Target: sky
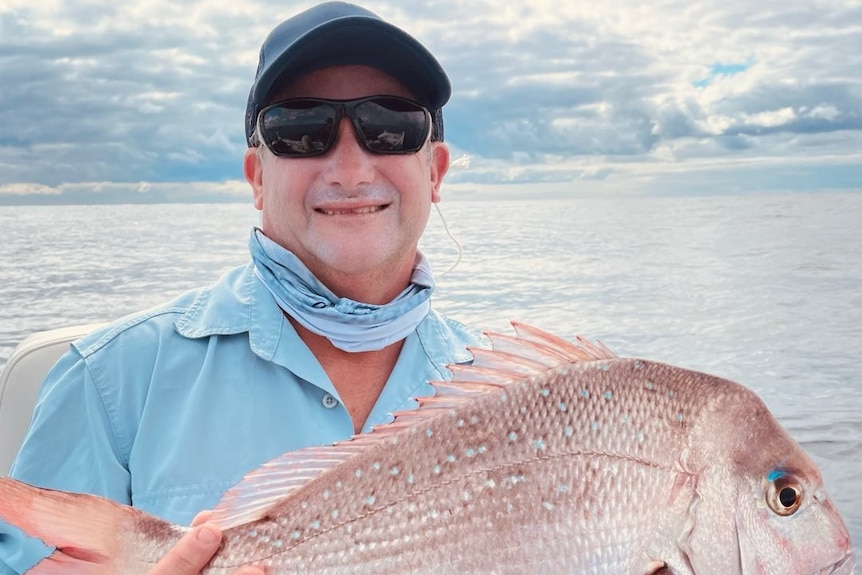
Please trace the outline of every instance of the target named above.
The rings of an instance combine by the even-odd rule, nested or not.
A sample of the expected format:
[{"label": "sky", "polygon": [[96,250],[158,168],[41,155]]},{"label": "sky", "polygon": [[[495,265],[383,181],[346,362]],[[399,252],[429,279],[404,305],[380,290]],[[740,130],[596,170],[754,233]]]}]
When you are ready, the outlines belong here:
[{"label": "sky", "polygon": [[[669,0],[635,1],[370,0],[361,4],[418,38],[436,55],[452,79],[453,97],[444,109],[446,138],[454,163],[442,195],[466,198],[738,194],[862,190],[862,0]],[[0,0],[0,204],[210,201],[252,201],[240,168],[245,144],[243,117],[261,42],[275,25],[314,2],[245,0]]]}]

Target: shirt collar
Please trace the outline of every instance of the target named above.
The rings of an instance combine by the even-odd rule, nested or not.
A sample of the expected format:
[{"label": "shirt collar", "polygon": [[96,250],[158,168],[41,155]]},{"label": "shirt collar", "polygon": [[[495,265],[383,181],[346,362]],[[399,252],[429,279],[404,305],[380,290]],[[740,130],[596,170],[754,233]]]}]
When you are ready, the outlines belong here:
[{"label": "shirt collar", "polygon": [[[201,291],[190,306],[175,322],[177,333],[188,338],[201,338],[216,335],[232,335],[247,332],[252,351],[263,359],[283,364],[287,358],[278,349],[290,341],[280,341],[286,337],[290,340],[301,341],[266,287],[254,273],[254,266],[250,263],[237,274],[228,275],[212,286]],[[446,366],[450,363],[466,363],[472,361],[472,354],[465,348],[472,341],[465,341],[449,324],[447,319],[439,315],[432,309],[416,328],[418,342],[436,372],[435,376],[444,379],[450,378]]]},{"label": "shirt collar", "polygon": [[192,304],[175,322],[175,328],[180,335],[191,339],[207,337],[214,335],[231,335],[248,332],[251,349],[263,359],[271,360],[277,349],[282,327],[283,317],[282,312],[266,288],[253,273],[253,266],[250,262],[239,274],[232,277],[228,275],[221,281],[199,293]]}]

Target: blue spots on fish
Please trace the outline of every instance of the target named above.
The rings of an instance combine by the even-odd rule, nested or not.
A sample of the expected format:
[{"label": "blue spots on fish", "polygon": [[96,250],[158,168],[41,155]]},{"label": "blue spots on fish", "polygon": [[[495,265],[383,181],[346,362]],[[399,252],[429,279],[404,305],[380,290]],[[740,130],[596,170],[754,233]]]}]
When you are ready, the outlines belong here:
[{"label": "blue spots on fish", "polygon": [[356,469],[354,473],[355,477],[357,478],[361,478],[363,475],[363,471],[360,469]]},{"label": "blue spots on fish", "polygon": [[430,438],[433,437],[434,433],[432,429],[428,428],[425,433],[426,437]]},{"label": "blue spots on fish", "polygon": [[599,430],[601,426],[600,426],[599,422],[594,420],[590,422],[590,429],[593,431],[597,431]]},{"label": "blue spots on fish", "polygon": [[395,476],[397,476],[400,472],[399,468],[396,466],[394,466],[390,468],[390,475]]},{"label": "blue spots on fish", "polygon": [[432,470],[434,474],[440,474],[442,470],[442,469],[440,465],[435,465]]},{"label": "blue spots on fish", "polygon": [[540,451],[544,451],[546,449],[546,445],[543,439],[540,438],[533,441],[533,447]]},{"label": "blue spots on fish", "polygon": [[649,391],[655,391],[656,389],[656,385],[654,382],[647,380],[644,384],[644,388]]},{"label": "blue spots on fish", "polygon": [[570,426],[566,426],[564,430],[564,433],[567,438],[571,438],[572,437],[574,433],[574,429]]},{"label": "blue spots on fish", "polygon": [[513,431],[511,431],[508,435],[508,439],[510,442],[514,442],[517,441],[518,437],[517,433]]},{"label": "blue spots on fish", "polygon": [[366,497],[365,502],[367,506],[373,506],[376,501],[376,497],[373,495],[369,495],[371,496]]},{"label": "blue spots on fish", "polygon": [[613,395],[612,391],[608,390],[604,392],[604,397],[606,400],[610,400],[613,399]]},{"label": "blue spots on fish", "polygon": [[446,461],[450,463],[454,463],[456,460],[456,458],[454,454],[450,454],[446,457]]},{"label": "blue spots on fish", "polygon": [[467,448],[465,451],[465,455],[469,458],[473,458],[476,454],[476,450],[472,448]]},{"label": "blue spots on fish", "polygon": [[315,520],[310,523],[310,528],[314,530],[316,530],[320,528],[320,522],[319,520]]},{"label": "blue spots on fish", "polygon": [[568,485],[566,484],[559,484],[557,488],[557,492],[561,494],[566,493],[568,493],[570,489]]},{"label": "blue spots on fish", "polygon": [[540,390],[540,394],[544,397],[548,397],[550,394],[550,390],[547,388],[543,388]]},{"label": "blue spots on fish", "polygon": [[588,389],[583,389],[581,392],[581,396],[584,398],[589,398],[590,394]]},{"label": "blue spots on fish", "polygon": [[559,410],[564,412],[567,410],[567,406],[566,402],[561,401],[560,403],[559,401],[558,408]]},{"label": "blue spots on fish", "polygon": [[413,484],[415,479],[413,474],[408,474],[406,480],[407,483],[412,485]]},{"label": "blue spots on fish", "polygon": [[770,472],[767,477],[769,482],[773,482],[777,480],[786,476],[787,472],[782,469],[775,469]]},{"label": "blue spots on fish", "polygon": [[610,367],[609,364],[605,363],[602,363],[601,366],[600,366],[603,371],[609,371]]},{"label": "blue spots on fish", "polygon": [[294,530],[290,535],[291,539],[296,540],[298,540],[301,536],[301,534],[298,530]]}]

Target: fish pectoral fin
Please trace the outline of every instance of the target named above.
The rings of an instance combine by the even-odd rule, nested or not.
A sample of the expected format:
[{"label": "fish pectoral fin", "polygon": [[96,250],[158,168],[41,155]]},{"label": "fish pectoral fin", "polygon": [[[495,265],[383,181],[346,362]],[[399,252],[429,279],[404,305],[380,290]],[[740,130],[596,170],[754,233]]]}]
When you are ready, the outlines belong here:
[{"label": "fish pectoral fin", "polygon": [[647,565],[643,575],[677,575],[676,571],[673,570],[666,562],[662,561],[652,561]]},{"label": "fish pectoral fin", "polygon": [[180,535],[169,523],[133,508],[93,495],[38,488],[8,477],[0,477],[0,519],[21,529],[26,535],[40,539],[47,545],[57,549],[26,573],[30,575],[97,575],[107,573],[128,573],[133,571],[128,568],[135,562],[133,537],[139,534],[138,525],[145,522],[151,532],[161,535],[174,534],[177,541]]}]

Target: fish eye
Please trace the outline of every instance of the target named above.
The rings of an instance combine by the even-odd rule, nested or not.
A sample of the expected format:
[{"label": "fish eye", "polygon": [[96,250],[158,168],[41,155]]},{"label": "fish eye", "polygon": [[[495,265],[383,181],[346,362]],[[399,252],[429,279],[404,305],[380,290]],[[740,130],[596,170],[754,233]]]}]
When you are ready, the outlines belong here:
[{"label": "fish eye", "polygon": [[803,500],[803,490],[801,485],[792,477],[787,475],[783,475],[770,482],[767,492],[767,503],[772,511],[781,516],[788,516],[794,514],[799,508]]}]

